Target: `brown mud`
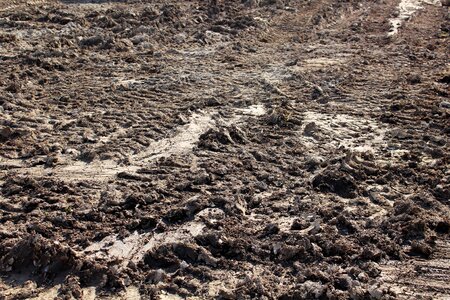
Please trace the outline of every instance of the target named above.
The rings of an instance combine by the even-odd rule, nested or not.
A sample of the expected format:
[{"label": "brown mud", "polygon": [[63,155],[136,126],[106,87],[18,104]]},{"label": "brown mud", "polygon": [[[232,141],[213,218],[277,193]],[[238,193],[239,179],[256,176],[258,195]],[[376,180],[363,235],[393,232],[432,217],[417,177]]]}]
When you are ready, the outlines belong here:
[{"label": "brown mud", "polygon": [[0,228],[0,299],[432,299],[450,299],[449,116],[449,9],[446,2],[412,0],[216,1],[0,1]]}]

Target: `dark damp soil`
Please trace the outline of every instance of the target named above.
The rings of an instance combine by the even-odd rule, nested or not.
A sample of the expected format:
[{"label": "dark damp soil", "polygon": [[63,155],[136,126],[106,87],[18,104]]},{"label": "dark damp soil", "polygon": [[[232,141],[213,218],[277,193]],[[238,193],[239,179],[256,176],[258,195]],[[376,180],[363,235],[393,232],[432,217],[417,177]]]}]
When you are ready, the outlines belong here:
[{"label": "dark damp soil", "polygon": [[[228,299],[395,299],[403,295],[384,281],[382,266],[394,260],[403,266],[419,259],[426,262],[444,257],[438,245],[449,242],[450,220],[449,150],[448,49],[448,7],[428,4],[403,24],[396,35],[388,36],[390,21],[397,9],[398,1],[331,0],[299,1],[128,1],[0,2],[0,226],[0,299],[30,299],[58,283],[58,299],[86,299],[85,288],[94,287],[99,298],[122,294],[133,286],[143,300],[171,296]],[[445,296],[445,281],[435,281],[443,287],[434,292]],[[13,279],[19,275],[27,280],[20,282]]]}]

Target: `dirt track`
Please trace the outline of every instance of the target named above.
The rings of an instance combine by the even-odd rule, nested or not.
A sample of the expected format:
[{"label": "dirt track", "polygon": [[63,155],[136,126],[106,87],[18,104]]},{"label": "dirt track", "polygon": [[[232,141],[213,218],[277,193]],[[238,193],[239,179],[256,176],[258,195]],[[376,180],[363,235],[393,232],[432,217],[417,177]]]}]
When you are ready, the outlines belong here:
[{"label": "dirt track", "polygon": [[0,272],[0,299],[183,299],[410,299],[450,299],[449,119],[449,9],[438,2],[412,1],[216,1],[152,1],[102,2],[78,1],[60,2],[0,0]]}]

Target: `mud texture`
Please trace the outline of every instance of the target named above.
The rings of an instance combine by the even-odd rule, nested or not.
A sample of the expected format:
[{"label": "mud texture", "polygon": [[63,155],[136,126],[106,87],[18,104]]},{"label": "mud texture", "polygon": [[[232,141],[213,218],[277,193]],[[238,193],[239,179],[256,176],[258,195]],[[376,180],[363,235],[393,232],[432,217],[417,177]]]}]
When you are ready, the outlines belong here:
[{"label": "mud texture", "polygon": [[0,1],[0,290],[1,299],[450,299],[449,119],[449,2],[376,0],[246,1]]}]

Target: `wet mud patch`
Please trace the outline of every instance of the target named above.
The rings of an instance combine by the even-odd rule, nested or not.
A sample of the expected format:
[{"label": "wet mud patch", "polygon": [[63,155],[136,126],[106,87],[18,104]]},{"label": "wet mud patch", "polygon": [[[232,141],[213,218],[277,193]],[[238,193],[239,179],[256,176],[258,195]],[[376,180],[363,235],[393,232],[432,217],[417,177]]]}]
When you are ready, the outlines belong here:
[{"label": "wet mud patch", "polygon": [[[322,1],[315,2],[293,1],[232,2],[228,1],[128,2],[18,5],[16,10],[0,10],[1,51],[0,98],[0,255],[2,281],[0,295],[14,298],[157,299],[208,298],[231,299],[390,299],[446,295],[446,242],[449,228],[446,165],[447,144],[445,139],[447,110],[445,87],[446,42],[444,8],[436,6],[413,14],[396,39],[385,38],[396,2]],[[418,287],[413,289],[403,278],[406,272]]]},{"label": "wet mud patch", "polygon": [[[265,109],[263,105],[255,105],[240,109],[234,109],[230,115],[222,119],[216,111],[194,113],[187,122],[187,124],[176,130],[175,134],[171,137],[152,142],[148,145],[148,149],[140,152],[134,155],[132,154],[127,158],[127,162],[121,163],[111,159],[100,160],[94,156],[91,162],[76,161],[72,161],[70,157],[61,157],[57,158],[58,162],[55,166],[47,166],[48,158],[44,158],[43,167],[24,167],[24,160],[14,159],[2,159],[1,164],[2,168],[7,169],[14,169],[19,174],[37,176],[42,176],[51,175],[67,181],[82,180],[107,181],[121,173],[134,173],[152,161],[165,157],[186,155],[192,150],[201,138],[201,136],[211,128],[215,128],[221,124],[231,125],[238,124],[245,118],[263,115],[266,113]],[[103,140],[108,141],[112,137],[108,137]]]}]

